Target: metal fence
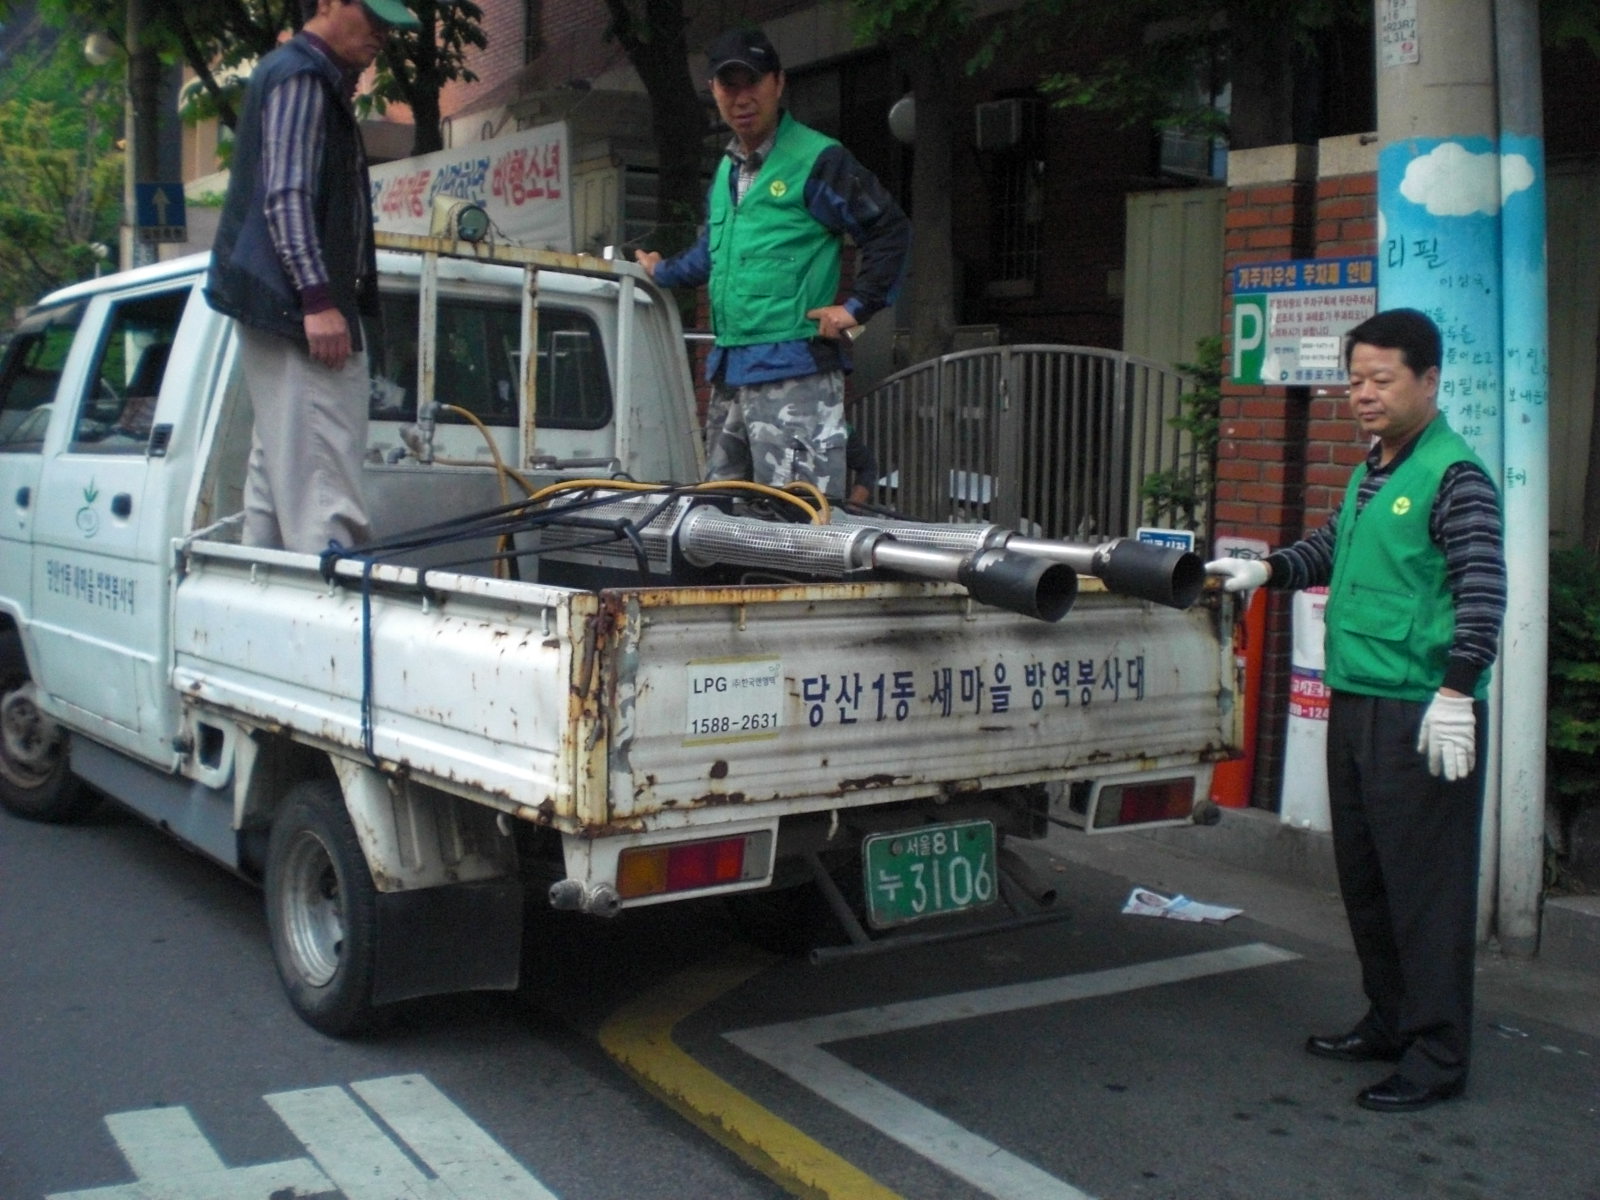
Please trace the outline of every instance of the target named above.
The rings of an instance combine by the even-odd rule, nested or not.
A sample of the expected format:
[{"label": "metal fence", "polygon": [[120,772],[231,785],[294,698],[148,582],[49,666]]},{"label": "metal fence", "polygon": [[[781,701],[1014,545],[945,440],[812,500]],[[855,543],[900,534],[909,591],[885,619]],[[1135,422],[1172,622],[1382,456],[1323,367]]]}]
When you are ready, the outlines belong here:
[{"label": "metal fence", "polygon": [[849,406],[849,419],[876,453],[880,475],[873,501],[923,520],[990,521],[1049,537],[1093,541],[1129,535],[1141,524],[1180,524],[1206,534],[1210,513],[1204,502],[1191,516],[1148,522],[1140,490],[1151,472],[1192,473],[1209,480],[1211,464],[1200,462],[1189,437],[1171,425],[1189,380],[1171,367],[1117,351],[1062,345],[1012,345],[958,352],[908,368],[888,378]]}]

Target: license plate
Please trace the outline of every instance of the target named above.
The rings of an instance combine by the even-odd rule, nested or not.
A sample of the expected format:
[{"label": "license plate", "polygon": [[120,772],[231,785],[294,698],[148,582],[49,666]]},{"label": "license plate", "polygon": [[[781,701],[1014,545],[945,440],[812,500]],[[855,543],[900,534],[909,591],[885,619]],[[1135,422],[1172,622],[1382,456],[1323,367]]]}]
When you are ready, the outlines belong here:
[{"label": "license plate", "polygon": [[868,923],[875,928],[894,926],[930,916],[981,907],[994,902],[997,892],[994,825],[989,820],[929,825],[906,831],[868,835],[863,844]]}]

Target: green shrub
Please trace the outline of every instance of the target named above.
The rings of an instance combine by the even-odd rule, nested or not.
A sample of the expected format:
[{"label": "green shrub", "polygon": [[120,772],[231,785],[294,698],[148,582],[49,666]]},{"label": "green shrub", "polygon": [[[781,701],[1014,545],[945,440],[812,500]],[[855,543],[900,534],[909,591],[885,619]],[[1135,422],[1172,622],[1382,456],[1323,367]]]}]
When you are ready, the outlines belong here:
[{"label": "green shrub", "polygon": [[1547,792],[1565,825],[1582,807],[1600,802],[1600,558],[1586,550],[1563,550],[1552,553],[1550,571],[1549,626],[1549,681],[1547,727]]},{"label": "green shrub", "polygon": [[1188,436],[1195,452],[1196,470],[1181,468],[1152,472],[1142,481],[1141,490],[1146,520],[1154,525],[1199,531],[1214,486],[1216,446],[1219,440],[1221,386],[1224,375],[1223,339],[1218,335],[1197,341],[1197,362],[1176,364],[1178,370],[1189,376],[1194,386],[1182,396],[1180,411],[1166,423]]}]

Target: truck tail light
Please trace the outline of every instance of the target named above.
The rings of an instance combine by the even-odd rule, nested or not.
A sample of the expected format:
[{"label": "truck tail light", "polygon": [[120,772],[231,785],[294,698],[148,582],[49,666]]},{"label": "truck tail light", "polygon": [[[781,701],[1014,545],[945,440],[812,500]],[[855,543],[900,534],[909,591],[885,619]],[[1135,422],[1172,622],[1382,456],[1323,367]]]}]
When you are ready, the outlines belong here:
[{"label": "truck tail light", "polygon": [[1094,808],[1093,828],[1100,829],[1152,823],[1181,821],[1190,818],[1195,796],[1195,779],[1191,775],[1178,778],[1105,785],[1100,791]]},{"label": "truck tail light", "polygon": [[762,833],[699,841],[627,848],[619,854],[617,869],[617,888],[622,899],[627,900],[662,894],[704,889],[764,877],[767,869],[764,852],[750,853],[752,839],[758,837],[765,843],[770,842],[770,834]]}]

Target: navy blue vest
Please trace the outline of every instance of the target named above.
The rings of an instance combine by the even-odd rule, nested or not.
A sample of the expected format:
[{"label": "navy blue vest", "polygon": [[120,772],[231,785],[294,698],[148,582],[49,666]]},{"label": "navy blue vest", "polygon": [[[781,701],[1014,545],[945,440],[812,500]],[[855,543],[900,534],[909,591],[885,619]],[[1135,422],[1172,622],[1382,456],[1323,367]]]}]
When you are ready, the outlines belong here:
[{"label": "navy blue vest", "polygon": [[376,264],[371,236],[352,239],[349,231],[371,224],[370,188],[356,119],[337,68],[298,36],[267,55],[253,73],[237,129],[229,186],[213,249],[205,294],[213,308],[251,327],[306,342],[299,296],[278,256],[264,216],[265,182],[261,168],[262,107],[269,92],[294,75],[312,74],[327,90],[327,117],[321,173],[316,184],[314,218],[332,299],[349,324],[354,348],[362,348],[361,316],[377,313]]}]

